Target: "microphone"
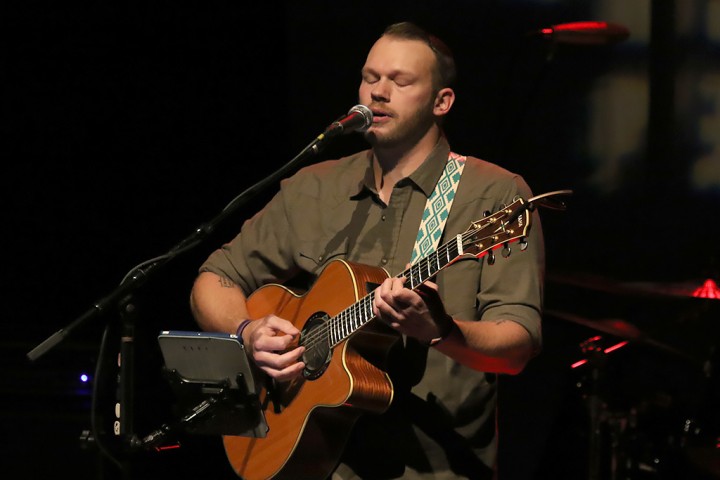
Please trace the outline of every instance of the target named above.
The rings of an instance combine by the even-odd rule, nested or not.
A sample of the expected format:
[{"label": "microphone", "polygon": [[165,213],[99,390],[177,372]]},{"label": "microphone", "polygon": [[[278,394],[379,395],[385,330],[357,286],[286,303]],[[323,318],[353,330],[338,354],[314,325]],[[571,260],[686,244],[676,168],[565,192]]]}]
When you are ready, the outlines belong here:
[{"label": "microphone", "polygon": [[373,119],[372,111],[365,105],[360,104],[351,108],[346,115],[343,116],[328,126],[322,135],[326,138],[332,137],[338,135],[357,131],[361,132],[366,130],[372,125]]},{"label": "microphone", "polygon": [[581,21],[554,25],[548,28],[544,28],[534,32],[556,43],[562,43],[576,45],[604,45],[616,43],[626,40],[630,34],[629,30],[623,26],[606,22],[598,21]]}]

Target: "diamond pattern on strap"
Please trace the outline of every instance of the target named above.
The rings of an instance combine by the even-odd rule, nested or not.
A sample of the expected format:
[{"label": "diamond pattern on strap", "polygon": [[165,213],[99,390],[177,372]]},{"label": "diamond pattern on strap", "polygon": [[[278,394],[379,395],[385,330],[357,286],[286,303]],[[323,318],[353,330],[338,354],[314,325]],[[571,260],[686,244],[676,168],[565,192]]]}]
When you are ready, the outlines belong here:
[{"label": "diamond pattern on strap", "polygon": [[427,201],[411,258],[411,264],[425,257],[435,250],[440,239],[455,196],[455,192],[465,164],[465,157],[451,152],[443,172],[434,190]]}]

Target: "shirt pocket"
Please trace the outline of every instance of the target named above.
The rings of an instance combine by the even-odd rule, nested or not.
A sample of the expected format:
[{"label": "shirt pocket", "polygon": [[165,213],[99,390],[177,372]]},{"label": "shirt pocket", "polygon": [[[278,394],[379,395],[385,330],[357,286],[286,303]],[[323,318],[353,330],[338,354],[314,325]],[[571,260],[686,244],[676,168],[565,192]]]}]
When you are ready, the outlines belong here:
[{"label": "shirt pocket", "polygon": [[330,261],[338,259],[346,259],[349,251],[347,238],[337,243],[327,239],[315,239],[311,241],[304,241],[300,242],[298,252],[296,252],[296,262],[300,269],[310,274],[316,278],[327,265]]}]

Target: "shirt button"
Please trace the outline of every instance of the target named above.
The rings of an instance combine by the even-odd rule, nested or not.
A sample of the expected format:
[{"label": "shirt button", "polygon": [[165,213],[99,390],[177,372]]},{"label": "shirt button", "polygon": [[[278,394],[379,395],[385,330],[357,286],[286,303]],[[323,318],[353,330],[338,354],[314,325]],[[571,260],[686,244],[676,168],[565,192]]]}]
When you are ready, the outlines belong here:
[{"label": "shirt button", "polygon": [[387,264],[388,260],[385,258],[384,257],[381,261],[381,262],[383,265]]},{"label": "shirt button", "polygon": [[382,215],[381,220],[384,221],[386,220],[386,215]]},{"label": "shirt button", "polygon": [[324,258],[322,255],[318,257],[318,261],[321,262],[322,262]]}]

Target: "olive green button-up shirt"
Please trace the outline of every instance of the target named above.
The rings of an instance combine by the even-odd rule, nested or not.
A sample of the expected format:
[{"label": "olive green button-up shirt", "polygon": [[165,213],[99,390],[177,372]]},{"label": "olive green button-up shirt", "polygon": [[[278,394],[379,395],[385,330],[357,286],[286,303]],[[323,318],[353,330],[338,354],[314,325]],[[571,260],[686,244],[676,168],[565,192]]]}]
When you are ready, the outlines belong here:
[{"label": "olive green button-up shirt", "polygon": [[[369,149],[338,160],[326,161],[306,167],[281,183],[280,190],[262,210],[245,222],[237,236],[210,255],[200,269],[231,278],[248,294],[268,283],[283,283],[308,289],[329,262],[337,258],[383,268],[392,276],[404,271],[410,259],[425,205],[445,167],[450,151],[447,141],[443,137],[426,160],[415,172],[395,185],[389,203],[385,204],[378,196],[372,166],[372,153]],[[364,476],[379,477],[391,471],[410,479],[410,472],[447,471],[454,455],[437,429],[446,428],[462,438],[469,453],[491,469],[495,451],[495,377],[465,367],[431,348],[420,347],[419,361],[414,361],[416,378],[411,381],[412,399],[420,399],[419,417],[437,412],[438,428],[419,428],[415,420],[407,415],[416,409],[403,407],[404,395],[397,395],[397,407],[376,418],[362,419],[356,429],[356,441],[350,440],[348,462],[356,472],[366,468],[362,457],[379,454],[394,459],[365,472]],[[436,279],[448,313],[457,319],[481,321],[503,319],[515,321],[528,331],[538,352],[541,348],[541,318],[544,272],[544,244],[539,215],[534,211],[525,251],[514,243],[509,258],[498,254],[493,266],[483,259],[461,260],[441,271]],[[518,196],[528,199],[533,195],[523,178],[496,165],[473,157],[468,157],[440,243],[444,243],[468,229],[472,222],[509,204]],[[381,435],[363,443],[361,434]],[[402,427],[406,421],[415,425],[410,429]],[[455,479],[462,474],[455,467]]]}]

